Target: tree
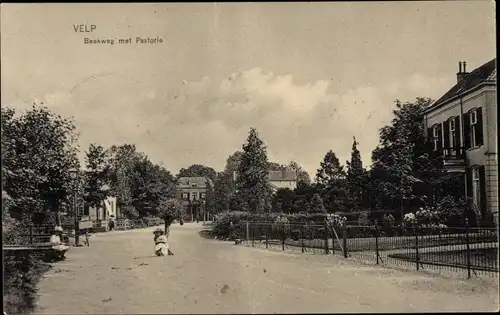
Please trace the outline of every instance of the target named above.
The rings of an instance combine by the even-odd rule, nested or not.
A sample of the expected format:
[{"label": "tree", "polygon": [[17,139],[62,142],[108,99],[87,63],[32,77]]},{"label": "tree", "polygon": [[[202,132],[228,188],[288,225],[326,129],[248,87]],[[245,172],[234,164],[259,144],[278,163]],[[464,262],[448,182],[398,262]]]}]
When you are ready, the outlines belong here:
[{"label": "tree", "polygon": [[134,219],[139,218],[139,213],[133,205],[133,201],[132,186],[133,182],[131,176],[134,165],[139,162],[143,155],[142,153],[137,152],[135,145],[125,144],[124,145],[118,146],[113,145],[108,150],[110,170],[110,193],[117,198],[117,207],[119,207],[121,213],[125,218]]},{"label": "tree", "polygon": [[299,182],[297,187],[294,191],[294,198],[292,208],[292,212],[296,213],[301,212],[306,212],[309,207],[309,202],[313,196],[318,191],[316,186],[307,183]]},{"label": "tree", "polygon": [[231,154],[228,158],[226,162],[226,166],[225,167],[224,172],[231,175],[232,176],[234,171],[237,171],[243,155],[243,152],[241,151],[236,151],[235,153]]},{"label": "tree", "polygon": [[269,171],[280,171],[285,170],[288,168],[284,165],[282,165],[278,163],[272,162],[270,162],[269,165]]},{"label": "tree", "polygon": [[131,173],[132,185],[132,194],[133,198],[132,203],[139,213],[140,217],[157,216],[161,198],[169,197],[171,198],[175,196],[175,181],[173,176],[164,168],[154,164],[144,155],[142,158],[135,162]]},{"label": "tree", "polygon": [[358,208],[358,205],[362,199],[363,186],[364,182],[364,175],[365,171],[363,167],[360,152],[357,148],[358,143],[354,137],[353,142],[351,156],[351,160],[346,162],[347,170],[347,174],[346,178],[348,198],[350,202],[354,209]]},{"label": "tree", "polygon": [[238,167],[237,186],[239,196],[246,206],[247,209],[253,212],[264,212],[270,208],[270,200],[271,192],[267,179],[269,171],[269,165],[267,157],[266,147],[255,129],[251,128],[246,142],[243,146],[243,153]]},{"label": "tree", "polygon": [[321,197],[318,193],[315,193],[312,198],[309,204],[308,211],[308,213],[325,213],[327,212],[323,204],[323,201]]},{"label": "tree", "polygon": [[291,161],[288,166],[291,169],[297,172],[297,182],[298,184],[302,183],[309,184],[311,183],[311,179],[307,171],[304,170],[297,162],[293,161]]},{"label": "tree", "polygon": [[[109,166],[107,163],[107,157],[106,152],[102,146],[91,143],[85,157],[86,162],[85,181],[85,201],[89,206],[99,210],[102,206],[103,212],[105,208],[104,202],[108,195],[108,191],[103,188],[108,185],[109,179]],[[97,212],[97,216],[99,217],[99,212]]]},{"label": "tree", "polygon": [[14,110],[7,107],[1,107],[2,147],[2,183],[3,189],[12,199],[14,204],[9,210],[14,219],[28,221],[39,224],[51,219],[53,213],[57,212],[66,205],[68,196],[71,191],[70,169],[79,167],[77,152],[75,127],[72,121],[50,112],[47,108],[34,105],[31,109],[17,117]]},{"label": "tree", "polygon": [[217,172],[212,168],[207,166],[197,164],[193,164],[186,169],[182,168],[179,172],[178,176],[176,177],[203,177],[208,178],[213,182],[215,181],[217,176]]},{"label": "tree", "polygon": [[274,212],[278,212],[291,213],[293,209],[293,203],[295,195],[293,191],[291,189],[287,188],[279,188],[276,192],[273,197],[272,203],[272,207]]},{"label": "tree", "polygon": [[175,219],[179,219],[183,217],[184,213],[184,209],[182,203],[178,199],[174,198],[161,198],[159,205],[159,209],[158,216],[165,220],[166,227],[170,226]]},{"label": "tree", "polygon": [[400,208],[402,216],[406,207],[419,207],[423,205],[425,197],[430,194],[439,184],[440,179],[445,173],[440,156],[433,154],[425,137],[424,122],[424,111],[433,101],[427,98],[418,98],[413,102],[401,102],[396,99],[396,108],[393,112],[394,117],[390,125],[383,127],[380,131],[380,143],[372,153],[372,169],[370,173],[371,180],[370,199],[377,200],[377,207]]},{"label": "tree", "polygon": [[345,192],[345,181],[346,175],[344,170],[334,152],[328,151],[320,165],[320,167],[317,172],[316,181],[320,194],[326,203],[328,208],[334,210],[343,210],[344,206]]}]

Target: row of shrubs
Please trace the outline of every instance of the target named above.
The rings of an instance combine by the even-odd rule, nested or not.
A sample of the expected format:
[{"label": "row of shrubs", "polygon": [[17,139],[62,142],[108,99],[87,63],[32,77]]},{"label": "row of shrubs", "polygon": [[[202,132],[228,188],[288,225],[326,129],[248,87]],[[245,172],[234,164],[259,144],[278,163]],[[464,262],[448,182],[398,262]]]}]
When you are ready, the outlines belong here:
[{"label": "row of shrubs", "polygon": [[[244,222],[251,222],[252,229],[251,233],[257,236],[272,233],[277,229],[289,237],[296,239],[303,234],[308,238],[313,234],[319,237],[325,233],[323,226],[326,220],[329,226],[347,227],[347,238],[383,236],[437,235],[444,234],[464,233],[464,228],[451,228],[441,222],[451,222],[457,224],[462,224],[458,217],[463,214],[457,205],[445,198],[438,210],[421,209],[417,211],[417,215],[407,214],[401,224],[397,225],[393,214],[385,214],[380,218],[380,222],[372,222],[369,218],[369,212],[360,213],[357,221],[347,221],[345,217],[336,214],[318,213],[302,213],[294,214],[272,213],[253,213],[241,211],[229,211],[215,215],[212,232],[217,238],[232,239],[245,237],[246,233]],[[264,226],[273,226],[268,229]]]}]

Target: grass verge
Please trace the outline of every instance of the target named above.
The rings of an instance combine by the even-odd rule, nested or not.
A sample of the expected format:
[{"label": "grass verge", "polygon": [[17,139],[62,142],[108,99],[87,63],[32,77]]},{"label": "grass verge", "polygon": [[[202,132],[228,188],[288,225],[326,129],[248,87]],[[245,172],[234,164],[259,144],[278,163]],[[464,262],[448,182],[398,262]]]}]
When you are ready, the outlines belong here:
[{"label": "grass verge", "polygon": [[4,311],[8,314],[28,314],[34,310],[36,304],[37,294],[37,285],[43,274],[50,269],[50,265],[44,263],[33,254],[25,253],[12,255],[4,255],[3,261],[4,265],[4,272],[3,303]]}]

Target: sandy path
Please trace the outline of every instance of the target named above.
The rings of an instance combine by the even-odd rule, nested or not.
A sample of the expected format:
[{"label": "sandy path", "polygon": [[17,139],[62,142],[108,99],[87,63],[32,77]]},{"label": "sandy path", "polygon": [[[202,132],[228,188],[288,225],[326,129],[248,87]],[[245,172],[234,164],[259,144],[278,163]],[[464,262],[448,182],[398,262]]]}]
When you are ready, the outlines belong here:
[{"label": "sandy path", "polygon": [[66,261],[58,263],[40,283],[40,297],[36,313],[53,314],[168,313],[276,313],[353,312],[422,312],[445,311],[498,311],[498,287],[478,280],[455,280],[431,277],[424,274],[385,269],[380,267],[366,266],[334,256],[312,256],[238,246],[225,242],[203,239],[197,233],[201,226],[195,224],[173,225],[170,236],[170,244],[176,256],[152,257],[152,229],[97,234],[92,237],[90,248],[72,248]]}]

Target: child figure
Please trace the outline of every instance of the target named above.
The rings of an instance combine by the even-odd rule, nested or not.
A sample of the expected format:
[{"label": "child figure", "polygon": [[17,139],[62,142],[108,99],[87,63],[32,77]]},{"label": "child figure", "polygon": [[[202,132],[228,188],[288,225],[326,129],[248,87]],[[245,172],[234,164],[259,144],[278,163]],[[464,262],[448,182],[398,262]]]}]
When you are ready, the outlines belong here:
[{"label": "child figure", "polygon": [[170,251],[166,236],[164,235],[164,231],[159,228],[154,231],[155,252],[156,255],[159,256],[172,255],[174,254]]}]

